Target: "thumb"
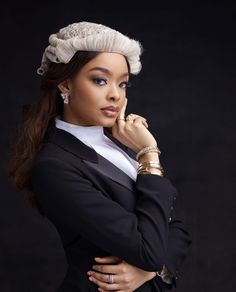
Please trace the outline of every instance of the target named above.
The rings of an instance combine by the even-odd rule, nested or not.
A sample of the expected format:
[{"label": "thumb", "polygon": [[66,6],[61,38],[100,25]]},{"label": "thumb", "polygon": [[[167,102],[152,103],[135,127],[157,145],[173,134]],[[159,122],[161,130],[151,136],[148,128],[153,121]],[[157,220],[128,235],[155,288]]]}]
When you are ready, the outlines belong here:
[{"label": "thumb", "polygon": [[105,257],[97,257],[93,258],[95,259],[95,261],[103,263],[116,263],[121,261],[121,259],[115,256],[109,256]]}]

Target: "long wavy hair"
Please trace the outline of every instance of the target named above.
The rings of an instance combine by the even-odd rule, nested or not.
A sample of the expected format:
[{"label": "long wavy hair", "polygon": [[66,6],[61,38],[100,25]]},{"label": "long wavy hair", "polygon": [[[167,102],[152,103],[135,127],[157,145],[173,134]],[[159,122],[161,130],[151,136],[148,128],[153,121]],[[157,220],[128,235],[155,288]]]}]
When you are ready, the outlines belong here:
[{"label": "long wavy hair", "polygon": [[[68,64],[50,62],[48,70],[42,77],[40,85],[40,93],[37,99],[31,104],[23,105],[22,110],[22,117],[14,135],[10,145],[7,162],[7,175],[11,183],[17,191],[25,191],[27,194],[27,200],[30,206],[44,215],[38,203],[32,188],[31,179],[31,170],[33,162],[39,152],[43,146],[43,141],[48,127],[55,123],[55,116],[63,114],[63,101],[60,94],[60,91],[57,85],[67,79],[72,79],[79,71],[82,67],[97,56],[101,52],[89,51],[77,51]],[[129,73],[130,71],[130,67],[126,58]]]}]

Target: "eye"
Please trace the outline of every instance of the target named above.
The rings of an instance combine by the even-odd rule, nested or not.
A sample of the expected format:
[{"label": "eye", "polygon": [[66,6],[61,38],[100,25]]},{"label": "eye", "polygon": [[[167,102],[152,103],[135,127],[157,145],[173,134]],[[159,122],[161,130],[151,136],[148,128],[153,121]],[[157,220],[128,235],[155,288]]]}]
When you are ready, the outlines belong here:
[{"label": "eye", "polygon": [[101,81],[105,81],[106,83],[106,80],[101,78],[95,78],[93,79],[92,79],[94,83],[98,84],[99,85],[104,85],[99,82]]},{"label": "eye", "polygon": [[131,87],[131,82],[125,82],[127,81],[120,83],[125,85],[125,86],[121,88],[123,88]]},{"label": "eye", "polygon": [[[106,85],[107,81],[108,80],[101,78],[93,78],[92,81],[96,84],[100,85],[101,86],[105,84],[103,83],[104,81]],[[129,82],[125,81],[123,82],[121,82],[121,88],[126,88],[131,86],[131,83],[128,81]]]}]

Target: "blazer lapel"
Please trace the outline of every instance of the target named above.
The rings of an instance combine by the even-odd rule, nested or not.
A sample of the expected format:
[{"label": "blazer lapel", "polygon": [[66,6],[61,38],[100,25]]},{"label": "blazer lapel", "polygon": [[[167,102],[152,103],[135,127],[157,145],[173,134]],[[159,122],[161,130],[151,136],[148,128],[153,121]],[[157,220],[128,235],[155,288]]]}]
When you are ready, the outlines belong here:
[{"label": "blazer lapel", "polygon": [[[103,175],[108,177],[113,180],[130,190],[133,191],[135,182],[123,171],[104,157],[78,139],[73,135],[66,131],[55,127],[55,125],[51,125],[46,132],[45,141],[49,141],[56,144],[67,151],[68,151],[81,158],[83,162]],[[129,155],[135,160],[135,152],[130,149],[116,139],[104,128],[104,134],[116,144]]]},{"label": "blazer lapel", "polygon": [[132,191],[133,191],[134,187],[134,181],[124,172],[108,160],[98,153],[97,152],[98,158],[98,163],[95,163],[85,159],[83,159],[83,162],[103,175],[122,185],[128,189]]}]

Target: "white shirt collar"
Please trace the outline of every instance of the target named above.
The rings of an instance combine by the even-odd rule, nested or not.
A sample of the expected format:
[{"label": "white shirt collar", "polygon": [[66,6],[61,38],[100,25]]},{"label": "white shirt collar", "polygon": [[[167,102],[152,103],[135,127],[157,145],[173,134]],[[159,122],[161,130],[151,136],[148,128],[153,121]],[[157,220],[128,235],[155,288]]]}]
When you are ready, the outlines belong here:
[{"label": "white shirt collar", "polygon": [[58,128],[68,131],[79,139],[83,141],[86,141],[92,143],[97,143],[102,140],[106,139],[103,126],[98,125],[90,126],[83,126],[70,123],[63,121],[59,115],[55,118],[55,126]]},{"label": "white shirt collar", "polygon": [[82,126],[74,124],[69,123],[62,120],[60,116],[55,117],[55,126],[70,133],[80,140],[85,144],[92,148],[98,153],[108,160],[109,160],[119,168],[127,174],[134,180],[136,180],[138,163],[137,161],[133,159],[124,151],[104,134],[104,127],[99,125],[91,126]]}]

